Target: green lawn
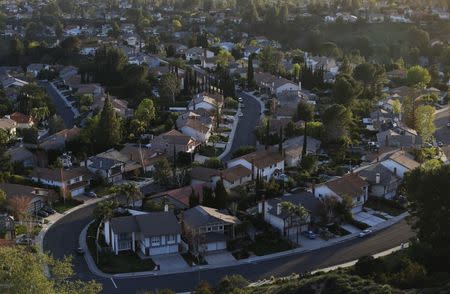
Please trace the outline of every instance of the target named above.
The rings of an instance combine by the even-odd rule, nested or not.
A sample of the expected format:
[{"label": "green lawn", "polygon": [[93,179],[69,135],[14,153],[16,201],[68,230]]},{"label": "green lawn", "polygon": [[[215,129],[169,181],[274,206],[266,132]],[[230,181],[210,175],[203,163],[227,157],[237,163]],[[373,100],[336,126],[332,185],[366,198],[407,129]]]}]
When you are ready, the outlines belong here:
[{"label": "green lawn", "polygon": [[[98,263],[96,259],[97,257],[96,251],[95,238],[97,229],[99,222],[94,222],[88,227],[87,236],[87,244],[92,257],[97,264],[97,266],[102,272],[114,274],[119,273],[135,272],[150,271],[154,269],[155,265],[152,259],[141,260],[137,254],[131,251],[122,252],[117,255],[107,252],[99,254],[99,258]],[[101,247],[106,247],[106,244],[103,239],[102,234],[99,242]]]},{"label": "green lawn", "polygon": [[65,201],[59,200],[59,201],[54,203],[53,205],[53,209],[60,213],[63,213],[68,210],[81,204],[83,204],[83,201],[81,201],[73,199],[69,199]]},{"label": "green lawn", "polygon": [[395,202],[394,201],[380,198],[371,197],[364,205],[366,207],[375,210],[387,213],[393,216],[397,216],[405,212],[405,209],[401,208],[401,206]]},{"label": "green lawn", "polygon": [[279,237],[274,237],[273,234],[263,234],[256,236],[254,243],[249,246],[249,251],[253,252],[255,255],[260,256],[288,250],[294,247],[286,240]]}]

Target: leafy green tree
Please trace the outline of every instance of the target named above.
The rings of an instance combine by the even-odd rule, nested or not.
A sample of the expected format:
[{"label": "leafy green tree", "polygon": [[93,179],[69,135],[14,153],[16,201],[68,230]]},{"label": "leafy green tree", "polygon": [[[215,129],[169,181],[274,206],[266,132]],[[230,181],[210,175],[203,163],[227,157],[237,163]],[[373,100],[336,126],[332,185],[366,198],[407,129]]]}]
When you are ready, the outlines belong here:
[{"label": "leafy green tree", "polygon": [[218,169],[223,168],[223,163],[219,158],[215,157],[210,157],[212,158],[207,159],[204,164],[206,168]]},{"label": "leafy green tree", "polygon": [[142,121],[148,126],[151,121],[155,119],[156,115],[155,107],[153,102],[154,101],[148,98],[146,98],[141,101],[135,112],[135,117],[140,120]]},{"label": "leafy green tree", "polygon": [[201,281],[194,291],[194,294],[214,294],[214,292],[210,285],[205,281]]},{"label": "leafy green tree", "polygon": [[21,40],[17,38],[13,38],[12,40],[11,38],[9,52],[11,56],[14,63],[15,64],[19,64],[21,56],[23,56],[24,52],[24,45]]},{"label": "leafy green tree", "polygon": [[345,107],[338,104],[334,104],[325,110],[322,117],[325,128],[325,139],[330,142],[335,142],[348,137],[349,133],[349,128],[351,124],[352,116],[351,111]]},{"label": "leafy green tree", "polygon": [[428,46],[430,42],[430,38],[428,32],[425,31],[415,26],[408,31],[408,38],[411,45],[420,49],[421,50],[425,50]]},{"label": "leafy green tree", "polygon": [[178,31],[181,30],[182,26],[182,24],[180,20],[176,19],[175,18],[172,22],[172,27],[174,31]]},{"label": "leafy green tree", "polygon": [[65,56],[69,56],[78,53],[80,49],[81,43],[80,39],[76,37],[72,36],[65,38],[60,44],[60,47],[63,49]]},{"label": "leafy green tree", "polygon": [[214,200],[213,191],[208,187],[204,187],[203,190],[203,195],[202,204],[203,206],[212,207],[214,206]]},{"label": "leafy green tree", "polygon": [[401,114],[402,112],[402,121],[409,127],[414,129],[415,128],[416,118],[415,119],[416,113],[416,103],[413,98],[407,96],[403,98]]},{"label": "leafy green tree", "polygon": [[47,106],[42,106],[44,107],[40,107],[32,108],[30,114],[37,122],[40,122],[46,119],[50,114],[50,112]]},{"label": "leafy green tree", "polygon": [[131,201],[133,207],[134,209],[135,201],[142,199],[143,195],[138,186],[132,183],[129,183],[118,186],[116,192],[121,195],[125,196],[127,200],[127,202],[128,206]]},{"label": "leafy green tree", "polygon": [[243,277],[239,275],[228,275],[223,278],[220,281],[215,290],[215,294],[223,294],[234,293],[234,291],[243,289],[249,285],[249,282]]},{"label": "leafy green tree", "polygon": [[104,106],[101,112],[96,131],[96,141],[97,147],[101,150],[108,149],[116,145],[120,142],[122,138],[121,121],[117,114],[113,108],[109,98],[109,95],[105,99]]},{"label": "leafy green tree", "polygon": [[408,70],[406,80],[409,85],[415,87],[419,88],[423,88],[427,86],[430,82],[431,80],[431,76],[426,68],[424,68],[418,65],[412,67]]},{"label": "leafy green tree", "polygon": [[196,206],[200,204],[200,199],[198,195],[196,194],[194,189],[192,187],[191,193],[189,197],[189,207],[191,208]]},{"label": "leafy green tree", "polygon": [[282,69],[282,62],[284,55],[282,52],[275,48],[271,46],[267,46],[265,47],[264,47],[259,55],[260,67],[265,71],[274,74],[278,74]]},{"label": "leafy green tree", "polygon": [[229,51],[222,49],[220,49],[217,55],[217,59],[216,64],[221,68],[227,68],[229,65],[230,61],[232,61],[233,57]]},{"label": "leafy green tree", "polygon": [[180,84],[176,75],[177,74],[171,73],[165,73],[161,78],[160,93],[163,103],[168,103],[168,100],[175,104],[175,97],[179,94],[180,90]]},{"label": "leafy green tree", "polygon": [[345,106],[350,106],[357,97],[362,94],[362,89],[359,83],[350,76],[340,75],[336,80],[334,87],[334,97],[336,102]]},{"label": "leafy green tree", "polygon": [[[85,282],[73,279],[74,271],[71,262],[71,258],[66,258],[60,261],[54,259],[46,255],[19,247],[0,247],[0,259],[3,265],[0,269],[0,281],[2,285],[2,293],[8,294],[11,293],[19,294],[32,293],[60,294],[81,293],[92,294],[102,292],[102,285],[94,281]],[[49,264],[51,278],[47,277],[43,268]]]},{"label": "leafy green tree", "polygon": [[155,171],[154,176],[155,182],[163,186],[167,186],[170,184],[171,180],[171,167],[169,161],[165,158],[163,158],[158,161],[155,165]]},{"label": "leafy green tree", "polygon": [[415,117],[415,128],[421,137],[424,142],[429,142],[431,139],[436,129],[434,122],[435,112],[435,107],[427,105],[425,106],[421,106],[417,107]]},{"label": "leafy green tree", "polygon": [[92,66],[92,70],[94,75],[94,80],[99,83],[103,84],[107,86],[114,86],[120,84],[122,77],[121,73],[124,68],[128,63],[128,59],[123,50],[109,46],[102,46],[96,50],[94,61]]},{"label": "leafy green tree", "polygon": [[5,191],[4,191],[0,189],[0,209],[5,209],[5,208],[7,201],[6,195]]},{"label": "leafy green tree", "polygon": [[233,152],[232,157],[232,158],[236,158],[253,152],[256,151],[256,147],[252,146],[240,146],[238,149]]},{"label": "leafy green tree", "polygon": [[409,211],[412,217],[410,220],[413,225],[413,229],[417,232],[417,236],[421,243],[430,247],[428,255],[424,260],[433,271],[447,271],[447,265],[450,264],[450,250],[447,240],[450,240],[450,230],[448,230],[450,223],[450,197],[448,197],[448,191],[450,191],[450,165],[444,165],[439,168],[426,170],[422,168],[415,169],[405,176],[405,180],[407,197],[410,203],[409,207]]},{"label": "leafy green tree", "polygon": [[294,80],[297,81],[300,79],[301,71],[301,65],[299,63],[295,63],[293,66],[292,73]]}]

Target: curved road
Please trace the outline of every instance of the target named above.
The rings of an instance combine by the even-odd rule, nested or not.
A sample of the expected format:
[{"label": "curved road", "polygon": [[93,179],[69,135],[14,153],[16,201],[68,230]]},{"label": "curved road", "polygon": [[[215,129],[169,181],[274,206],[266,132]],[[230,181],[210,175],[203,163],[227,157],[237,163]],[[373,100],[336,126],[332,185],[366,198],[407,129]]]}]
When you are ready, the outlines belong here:
[{"label": "curved road", "polygon": [[[128,278],[115,278],[114,282],[110,279],[100,278],[91,274],[82,256],[74,256],[73,262],[77,278],[84,280],[94,279],[103,284],[104,293],[135,293],[141,290],[152,290],[169,288],[179,292],[193,290],[199,281],[206,280],[213,284],[217,283],[222,277],[228,274],[239,274],[252,281],[271,276],[285,276],[294,273],[309,271],[351,261],[365,255],[371,255],[389,249],[409,240],[414,234],[404,220],[367,238],[348,241],[334,246],[306,253],[284,257],[278,259],[217,269],[202,270],[195,272],[159,276]],[[46,234],[43,243],[44,251],[49,252],[56,258],[60,259],[67,255],[73,255],[73,249],[78,248],[78,240],[81,230],[91,221],[94,204],[69,214],[53,225]]]},{"label": "curved road", "polygon": [[225,161],[231,159],[232,153],[240,147],[246,145],[255,146],[256,144],[256,136],[254,130],[259,121],[261,111],[261,107],[258,101],[257,101],[252,97],[242,92],[237,92],[238,96],[243,99],[244,108],[242,110],[243,116],[239,120],[233,141],[230,151],[223,159]]}]

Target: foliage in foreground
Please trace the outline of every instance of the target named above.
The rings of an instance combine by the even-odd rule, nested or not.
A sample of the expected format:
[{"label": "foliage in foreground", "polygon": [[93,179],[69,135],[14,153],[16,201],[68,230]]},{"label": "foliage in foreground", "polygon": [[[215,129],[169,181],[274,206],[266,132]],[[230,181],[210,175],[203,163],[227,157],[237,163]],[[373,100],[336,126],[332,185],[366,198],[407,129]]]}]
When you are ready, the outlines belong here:
[{"label": "foliage in foreground", "polygon": [[[44,254],[34,252],[28,248],[11,247],[0,247],[0,259],[1,263],[0,272],[0,283],[2,287],[1,293],[27,294],[31,293],[42,294],[74,294],[79,293],[92,294],[101,292],[102,286],[94,281],[86,282],[72,279],[74,273],[70,258],[66,258],[61,261],[56,260]],[[47,264],[50,270],[51,278],[46,277],[44,270]]]}]

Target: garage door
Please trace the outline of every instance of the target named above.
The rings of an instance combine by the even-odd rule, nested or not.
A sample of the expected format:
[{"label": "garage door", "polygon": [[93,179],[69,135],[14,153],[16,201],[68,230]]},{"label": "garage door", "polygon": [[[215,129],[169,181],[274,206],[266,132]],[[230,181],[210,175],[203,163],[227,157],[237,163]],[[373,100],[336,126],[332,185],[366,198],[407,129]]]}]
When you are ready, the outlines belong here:
[{"label": "garage door", "polygon": [[222,250],[226,249],[226,242],[222,241],[224,242],[216,242],[208,243],[207,246],[207,251],[211,251]]}]

